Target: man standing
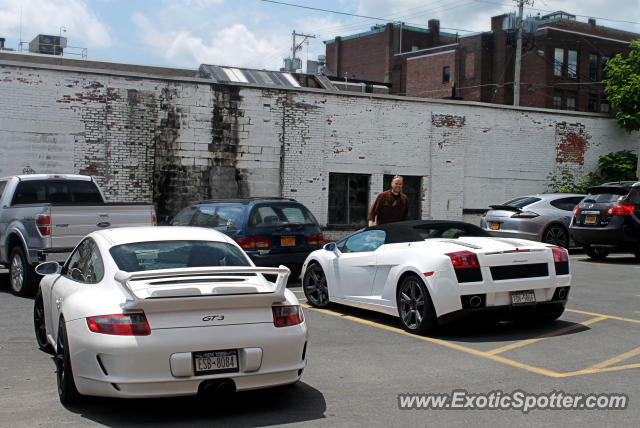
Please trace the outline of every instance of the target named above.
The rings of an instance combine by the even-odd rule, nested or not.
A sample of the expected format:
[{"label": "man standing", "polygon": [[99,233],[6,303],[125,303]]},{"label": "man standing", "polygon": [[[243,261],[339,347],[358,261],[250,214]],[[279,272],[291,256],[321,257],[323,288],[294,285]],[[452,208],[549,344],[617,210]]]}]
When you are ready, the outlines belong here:
[{"label": "man standing", "polygon": [[391,182],[391,189],[383,192],[379,194],[371,208],[368,217],[368,225],[372,226],[377,223],[379,225],[392,222],[407,220],[408,216],[408,199],[406,195],[402,193],[403,177],[396,175]]}]

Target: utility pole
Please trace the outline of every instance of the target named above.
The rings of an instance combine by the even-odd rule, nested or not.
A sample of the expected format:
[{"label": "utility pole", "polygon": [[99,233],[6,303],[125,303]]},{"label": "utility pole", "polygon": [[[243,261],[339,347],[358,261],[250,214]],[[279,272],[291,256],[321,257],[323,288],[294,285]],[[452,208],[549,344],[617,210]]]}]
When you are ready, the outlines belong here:
[{"label": "utility pole", "polygon": [[513,101],[513,106],[519,106],[520,102],[520,74],[521,68],[522,46],[523,18],[523,7],[524,3],[533,5],[533,0],[514,0],[518,2],[518,24],[516,48],[516,52],[514,76],[514,85],[513,92],[514,96]]},{"label": "utility pole", "polygon": [[[302,48],[302,44],[309,38],[315,38],[315,36],[313,35],[299,34],[295,32],[295,29],[292,34],[293,38],[292,51],[292,66],[295,67],[293,64],[295,64],[296,56],[296,52]],[[296,36],[304,37],[304,39],[298,44],[296,44]],[[296,70],[292,70],[290,71],[294,71]]]}]

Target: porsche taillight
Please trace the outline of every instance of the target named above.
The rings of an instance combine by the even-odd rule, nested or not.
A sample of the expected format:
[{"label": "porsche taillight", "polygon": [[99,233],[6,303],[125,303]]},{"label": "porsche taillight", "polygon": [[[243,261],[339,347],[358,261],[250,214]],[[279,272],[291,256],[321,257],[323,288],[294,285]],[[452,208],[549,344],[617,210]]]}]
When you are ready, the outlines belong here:
[{"label": "porsche taillight", "polygon": [[296,325],[302,323],[304,320],[302,309],[299,305],[286,305],[282,306],[272,306],[273,316],[274,327],[283,327]]},{"label": "porsche taillight", "polygon": [[115,314],[90,317],[86,318],[87,324],[90,331],[97,333],[114,335],[131,336],[149,335],[151,331],[144,313],[133,313],[129,314]]}]

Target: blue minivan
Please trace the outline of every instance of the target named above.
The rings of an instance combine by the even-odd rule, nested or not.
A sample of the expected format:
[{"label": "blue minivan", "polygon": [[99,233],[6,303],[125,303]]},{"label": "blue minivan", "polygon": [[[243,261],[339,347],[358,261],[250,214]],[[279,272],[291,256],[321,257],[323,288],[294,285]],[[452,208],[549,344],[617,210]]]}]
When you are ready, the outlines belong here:
[{"label": "blue minivan", "polygon": [[293,199],[270,197],[210,200],[197,203],[185,208],[174,217],[170,224],[176,226],[191,226],[213,228],[233,238],[238,243],[257,266],[275,266],[284,265],[290,268],[296,276],[308,254],[324,245],[324,238],[317,220],[305,206]]}]

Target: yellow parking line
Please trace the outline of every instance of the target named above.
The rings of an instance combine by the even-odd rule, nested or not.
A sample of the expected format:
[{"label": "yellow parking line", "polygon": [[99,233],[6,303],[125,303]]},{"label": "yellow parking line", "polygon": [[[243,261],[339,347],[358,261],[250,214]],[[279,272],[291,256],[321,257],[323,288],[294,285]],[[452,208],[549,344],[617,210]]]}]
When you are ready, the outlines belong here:
[{"label": "yellow parking line", "polygon": [[640,354],[640,347],[622,354],[618,356],[602,362],[594,365],[586,369],[587,370],[595,369],[599,369],[607,367],[619,362],[635,356]]},{"label": "yellow parking line", "polygon": [[581,323],[577,323],[567,327],[541,335],[531,339],[524,340],[485,352],[490,355],[495,355],[514,349],[521,347],[543,340],[543,339],[559,335],[579,328],[584,327],[603,320],[608,318],[604,316],[600,316]]},{"label": "yellow parking line", "polygon": [[562,373],[559,377],[569,377],[588,374],[592,374],[608,372],[626,370],[640,368],[640,363],[635,363],[637,364],[632,364],[620,366],[607,367],[598,369],[596,368],[589,368],[573,372]]},{"label": "yellow parking line", "polygon": [[640,320],[633,319],[603,314],[589,312],[571,309],[566,309],[566,311],[571,312],[594,316],[605,317],[611,319],[619,320],[627,322],[636,323],[640,324]]},{"label": "yellow parking line", "polygon": [[563,374],[529,365],[508,359],[500,356],[487,354],[488,353],[439,339],[413,334],[399,328],[392,327],[347,315],[340,314],[329,310],[316,308],[303,304],[305,308],[329,315],[344,318],[362,324],[371,326],[393,332],[402,334],[410,337],[444,346],[453,349],[474,355],[479,356],[498,362],[535,373],[551,377],[562,377]]}]

